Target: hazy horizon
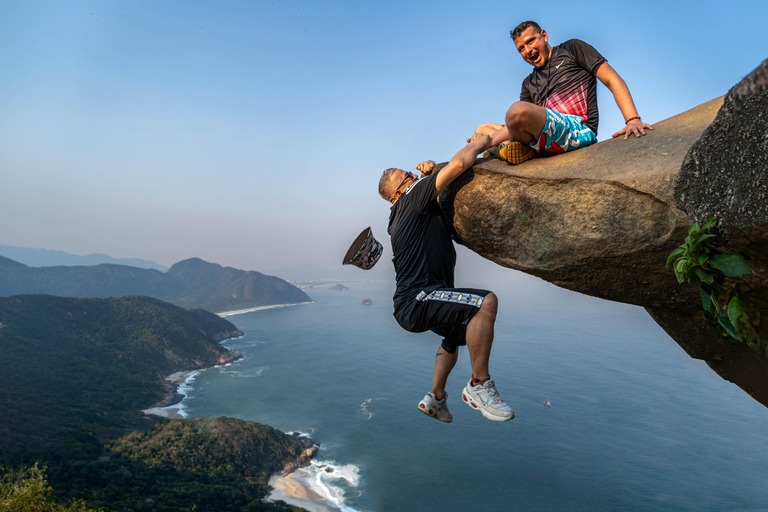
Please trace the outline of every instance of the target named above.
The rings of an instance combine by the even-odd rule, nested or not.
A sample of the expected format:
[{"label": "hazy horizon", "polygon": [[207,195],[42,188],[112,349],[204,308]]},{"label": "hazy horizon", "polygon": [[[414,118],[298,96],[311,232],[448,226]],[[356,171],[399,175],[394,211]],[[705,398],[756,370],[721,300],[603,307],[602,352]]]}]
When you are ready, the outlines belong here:
[{"label": "hazy horizon", "polygon": [[[150,260],[166,266],[191,257],[260,273],[306,263],[337,269],[350,242],[368,225],[386,248],[379,266],[392,264],[386,230],[389,208],[374,190],[381,170],[393,166],[412,170],[421,159],[448,160],[480,122],[501,121],[508,106],[519,97],[520,83],[531,69],[516,52],[508,31],[521,21],[534,18],[547,30],[554,45],[576,36],[595,46],[627,82],[643,120],[654,124],[722,95],[766,58],[762,37],[768,4],[754,0],[730,9],[720,2],[643,3],[636,6],[594,1],[589,9],[575,9],[572,2],[526,5],[495,1],[480,7],[454,2],[368,4],[356,2],[229,2],[222,4],[131,1],[15,2],[0,0],[0,176],[0,244]],[[609,90],[599,84],[600,140],[606,139],[625,124]],[[462,249],[457,272],[496,274],[496,266]],[[343,271],[364,280],[364,272],[351,268]]]}]

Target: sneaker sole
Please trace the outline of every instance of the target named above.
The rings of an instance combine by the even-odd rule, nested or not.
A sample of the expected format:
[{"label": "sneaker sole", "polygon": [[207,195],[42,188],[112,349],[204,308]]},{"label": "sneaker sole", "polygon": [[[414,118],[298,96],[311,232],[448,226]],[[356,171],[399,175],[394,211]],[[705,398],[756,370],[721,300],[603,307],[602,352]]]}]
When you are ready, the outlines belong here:
[{"label": "sneaker sole", "polygon": [[500,148],[497,155],[499,159],[513,165],[518,165],[535,157],[532,149],[529,149],[527,153],[523,157],[523,145],[519,142],[512,142],[498,147]]},{"label": "sneaker sole", "polygon": [[462,390],[462,399],[467,405],[473,409],[479,411],[487,419],[491,421],[498,422],[503,422],[508,421],[514,418],[514,412],[512,411],[509,416],[502,416],[494,414],[490,412],[475,400],[472,397],[466,390]]},{"label": "sneaker sole", "polygon": [[437,411],[432,408],[422,401],[418,405],[418,410],[424,414],[432,418],[445,423],[451,423],[453,418],[447,421],[439,418],[437,415]]}]

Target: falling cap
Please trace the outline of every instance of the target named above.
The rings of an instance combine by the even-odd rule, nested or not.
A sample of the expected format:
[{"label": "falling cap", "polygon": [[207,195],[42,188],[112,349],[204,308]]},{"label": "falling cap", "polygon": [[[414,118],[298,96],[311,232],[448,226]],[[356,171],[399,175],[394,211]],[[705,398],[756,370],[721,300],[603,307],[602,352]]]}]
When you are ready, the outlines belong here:
[{"label": "falling cap", "polygon": [[367,270],[373,267],[382,255],[383,247],[373,236],[371,228],[369,227],[360,233],[348,250],[343,260],[343,264],[351,264],[357,266],[363,270]]}]

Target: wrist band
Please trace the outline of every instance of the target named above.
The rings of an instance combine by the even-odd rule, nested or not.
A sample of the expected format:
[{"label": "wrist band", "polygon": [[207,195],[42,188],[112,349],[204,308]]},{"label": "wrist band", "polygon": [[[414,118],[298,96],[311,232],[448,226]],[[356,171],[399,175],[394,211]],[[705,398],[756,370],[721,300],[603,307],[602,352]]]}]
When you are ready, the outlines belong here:
[{"label": "wrist band", "polygon": [[633,120],[641,120],[641,118],[640,116],[636,116],[626,120],[625,123],[626,124]]}]

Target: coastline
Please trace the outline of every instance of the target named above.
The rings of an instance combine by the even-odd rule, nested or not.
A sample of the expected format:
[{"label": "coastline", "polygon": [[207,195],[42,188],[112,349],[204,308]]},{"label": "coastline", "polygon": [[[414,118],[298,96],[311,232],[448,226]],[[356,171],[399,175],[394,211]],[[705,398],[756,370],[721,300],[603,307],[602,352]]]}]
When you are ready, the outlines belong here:
[{"label": "coastline", "polygon": [[[326,481],[324,475],[322,483],[317,473],[343,479],[350,483],[349,478],[339,473],[340,468],[326,462],[322,463],[316,461],[317,444],[310,453],[303,455],[307,458],[302,462],[298,460],[286,467],[283,472],[272,475],[267,484],[273,489],[263,501],[270,502],[281,501],[309,512],[346,512],[354,510],[337,503],[333,492],[335,488]],[[216,364],[209,367],[175,372],[165,377],[166,395],[161,402],[150,408],[140,411],[145,414],[158,416],[170,420],[187,418],[181,403],[186,396],[185,386],[189,385],[199,371],[216,366],[226,366],[234,361],[228,361],[223,364]],[[216,314],[221,317],[245,313],[258,310],[310,304],[310,302],[264,306]],[[234,352],[238,359],[242,356]]]},{"label": "coastline", "polygon": [[283,304],[276,304],[249,308],[237,310],[234,310],[216,313],[217,316],[223,317],[247,313],[253,311],[269,309],[301,305],[310,304],[315,301],[310,301],[306,302]]},{"label": "coastline", "polygon": [[193,370],[191,371],[177,371],[163,379],[168,387],[165,397],[161,402],[150,408],[141,411],[142,413],[154,415],[170,419],[181,419],[185,418],[181,407],[171,407],[181,402],[185,395],[178,393],[179,387],[184,384],[200,370]]},{"label": "coastline", "polygon": [[310,512],[342,512],[342,509],[328,504],[326,500],[319,494],[313,490],[297,475],[298,470],[287,475],[276,474],[271,477],[268,483],[274,490],[264,499],[269,502],[282,501],[290,505],[302,508]]}]

